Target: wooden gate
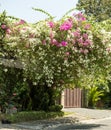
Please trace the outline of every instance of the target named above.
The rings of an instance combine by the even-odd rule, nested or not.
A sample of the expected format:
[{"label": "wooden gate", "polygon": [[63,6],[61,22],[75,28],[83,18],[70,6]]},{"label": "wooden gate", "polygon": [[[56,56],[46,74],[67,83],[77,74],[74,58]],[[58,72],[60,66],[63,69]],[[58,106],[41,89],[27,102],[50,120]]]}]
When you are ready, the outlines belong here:
[{"label": "wooden gate", "polygon": [[65,89],[64,94],[64,108],[81,108],[82,106],[82,90],[79,88],[76,88],[72,89]]}]

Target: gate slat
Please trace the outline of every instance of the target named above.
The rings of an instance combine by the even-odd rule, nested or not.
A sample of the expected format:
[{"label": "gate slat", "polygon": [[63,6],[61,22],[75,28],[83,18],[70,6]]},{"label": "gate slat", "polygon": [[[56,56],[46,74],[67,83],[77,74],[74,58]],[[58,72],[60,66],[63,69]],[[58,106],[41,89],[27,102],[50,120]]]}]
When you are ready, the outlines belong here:
[{"label": "gate slat", "polygon": [[82,107],[82,101],[81,103],[82,97],[82,90],[79,88],[76,88],[72,89],[65,89],[64,94],[65,94],[64,97],[64,107],[67,108],[78,108]]}]

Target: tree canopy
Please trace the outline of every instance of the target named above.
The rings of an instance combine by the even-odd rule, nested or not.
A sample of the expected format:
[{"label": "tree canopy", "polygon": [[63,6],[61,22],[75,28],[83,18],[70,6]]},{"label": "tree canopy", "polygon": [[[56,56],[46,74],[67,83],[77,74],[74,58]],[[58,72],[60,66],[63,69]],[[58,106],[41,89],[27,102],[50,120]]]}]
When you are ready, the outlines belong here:
[{"label": "tree canopy", "polygon": [[96,21],[101,21],[111,18],[111,0],[79,0],[77,5],[78,9],[83,10],[85,14],[90,16],[93,15],[95,17]]}]

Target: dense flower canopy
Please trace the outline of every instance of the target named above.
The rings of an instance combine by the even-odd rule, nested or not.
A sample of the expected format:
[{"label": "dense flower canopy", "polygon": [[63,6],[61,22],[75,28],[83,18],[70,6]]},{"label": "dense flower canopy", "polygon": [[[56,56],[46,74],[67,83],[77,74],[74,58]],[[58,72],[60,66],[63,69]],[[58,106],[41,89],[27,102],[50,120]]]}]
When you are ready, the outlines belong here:
[{"label": "dense flower canopy", "polygon": [[[95,79],[99,81],[107,79],[108,75],[110,71],[111,65],[110,66],[111,59],[110,54],[111,56],[111,35],[110,31],[105,31],[107,30],[102,31],[102,27],[99,23],[95,23],[92,21],[90,21],[81,13],[70,16],[64,17],[58,21],[54,21],[53,19],[47,19],[34,24],[30,24],[22,20],[18,20],[6,18],[7,23],[1,24],[1,29],[6,32],[4,39],[4,47],[7,51],[11,56],[10,58],[14,60],[19,60],[23,64],[23,68],[25,76],[33,81],[34,84],[42,83],[46,83],[49,87],[52,86],[60,86],[64,84],[72,82],[76,85],[84,86],[84,81],[88,85],[93,83]],[[4,56],[5,58],[5,54],[1,54]]]}]

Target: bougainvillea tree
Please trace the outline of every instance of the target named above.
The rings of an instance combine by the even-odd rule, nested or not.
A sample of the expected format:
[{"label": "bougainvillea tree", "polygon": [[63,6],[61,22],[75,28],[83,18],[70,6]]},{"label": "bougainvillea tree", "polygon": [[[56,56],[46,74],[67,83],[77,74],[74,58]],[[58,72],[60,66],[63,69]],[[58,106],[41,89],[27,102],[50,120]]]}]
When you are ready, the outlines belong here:
[{"label": "bougainvillea tree", "polygon": [[[66,16],[61,19],[55,22],[53,18],[44,20],[34,24],[30,24],[22,20],[11,20],[7,17],[8,25],[2,24],[1,29],[6,31],[5,43],[4,46],[13,53],[12,59],[21,62],[24,73],[24,81],[30,81],[33,86],[38,89],[44,86],[44,91],[47,91],[47,89],[52,89],[54,90],[58,89],[62,90],[64,85],[72,83],[76,86],[83,87],[87,87],[93,85],[96,81],[100,83],[108,79],[111,66],[110,62],[111,62],[111,50],[110,46],[111,42],[111,35],[110,31],[103,30],[102,25],[86,19],[81,12],[72,16]],[[52,99],[54,98],[54,95],[51,96],[47,95]],[[51,105],[51,103],[48,104]]]}]

